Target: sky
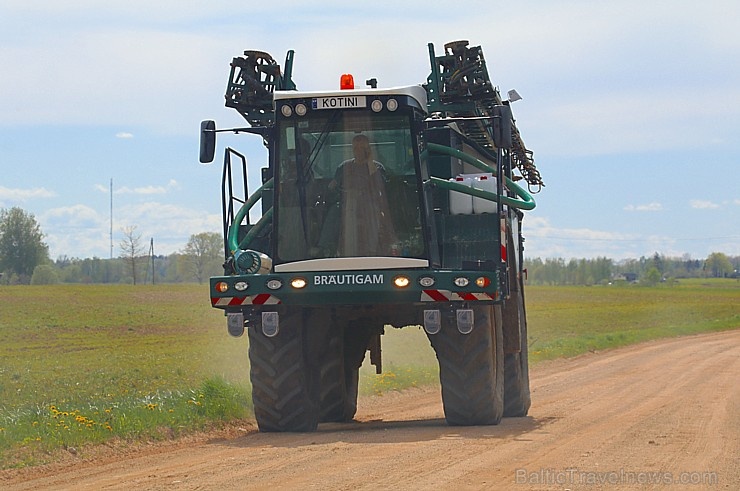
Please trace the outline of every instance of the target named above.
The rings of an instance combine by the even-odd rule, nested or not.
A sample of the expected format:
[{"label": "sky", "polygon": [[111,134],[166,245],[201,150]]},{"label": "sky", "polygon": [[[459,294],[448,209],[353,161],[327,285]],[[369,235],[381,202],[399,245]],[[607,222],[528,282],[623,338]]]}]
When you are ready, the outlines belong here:
[{"label": "sky", "polygon": [[[282,64],[288,49],[296,50],[292,77],[300,90],[336,89],[341,73],[352,73],[356,81],[376,77],[381,88],[424,83],[429,73],[428,42],[442,55],[444,43],[464,39],[483,48],[492,81],[504,93],[514,87],[523,98],[512,105],[521,136],[532,151],[546,186],[535,198],[538,206],[523,219],[528,257],[592,258],[606,256],[617,260],[659,254],[700,259],[715,251],[740,256],[740,4],[736,0],[680,1],[470,1],[321,2],[179,1],[3,0],[0,4],[0,208],[20,207],[33,214],[41,227],[52,259],[119,256],[124,228],[134,226],[147,246],[153,240],[156,255],[181,251],[193,233],[221,231],[221,164],[198,164],[199,121],[214,118],[219,128],[245,125],[238,113],[223,106],[230,61],[247,49],[266,51]],[[268,157],[259,136],[219,134],[217,156],[229,145],[246,155],[253,190]]]}]

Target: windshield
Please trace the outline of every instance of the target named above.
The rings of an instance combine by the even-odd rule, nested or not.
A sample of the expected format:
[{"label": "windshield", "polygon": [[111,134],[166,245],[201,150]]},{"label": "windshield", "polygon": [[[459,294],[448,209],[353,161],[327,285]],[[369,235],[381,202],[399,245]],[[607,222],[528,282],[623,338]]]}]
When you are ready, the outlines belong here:
[{"label": "windshield", "polygon": [[276,217],[278,237],[277,244],[277,261],[282,262],[321,258],[375,256],[425,257],[424,244],[421,228],[419,180],[416,174],[414,147],[408,114],[381,115],[354,111],[313,112],[310,117],[281,120],[279,124]]}]

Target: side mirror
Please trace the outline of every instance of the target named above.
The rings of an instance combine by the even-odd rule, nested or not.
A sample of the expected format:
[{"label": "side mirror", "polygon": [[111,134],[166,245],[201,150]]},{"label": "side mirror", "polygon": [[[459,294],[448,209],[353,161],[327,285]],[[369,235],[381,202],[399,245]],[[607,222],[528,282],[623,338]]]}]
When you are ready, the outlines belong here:
[{"label": "side mirror", "polygon": [[216,145],[216,128],[215,121],[211,120],[205,120],[201,122],[200,131],[200,158],[199,156],[200,163],[207,164],[213,162]]},{"label": "side mirror", "polygon": [[513,147],[512,134],[512,115],[511,108],[507,105],[496,105],[493,109],[493,136],[495,147],[509,149]]}]

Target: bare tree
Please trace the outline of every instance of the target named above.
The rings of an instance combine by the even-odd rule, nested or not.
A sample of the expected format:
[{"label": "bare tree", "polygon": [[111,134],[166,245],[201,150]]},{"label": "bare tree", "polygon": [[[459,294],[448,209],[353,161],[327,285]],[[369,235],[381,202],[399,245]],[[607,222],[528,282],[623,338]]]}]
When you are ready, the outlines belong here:
[{"label": "bare tree", "polygon": [[124,237],[119,244],[122,258],[130,269],[134,285],[136,285],[137,279],[137,271],[138,259],[142,256],[141,235],[136,233],[136,226],[128,226],[121,229]]},{"label": "bare tree", "polygon": [[223,260],[222,253],[222,240],[219,234],[208,232],[191,235],[189,240],[183,251],[188,257],[196,280],[201,283],[210,276],[217,273]]}]

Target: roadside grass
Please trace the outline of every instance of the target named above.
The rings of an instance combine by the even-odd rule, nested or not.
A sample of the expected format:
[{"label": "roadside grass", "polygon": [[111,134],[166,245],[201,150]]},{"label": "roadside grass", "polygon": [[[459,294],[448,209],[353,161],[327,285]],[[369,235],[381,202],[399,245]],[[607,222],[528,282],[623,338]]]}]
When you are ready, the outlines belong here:
[{"label": "roadside grass", "polygon": [[209,307],[207,286],[178,284],[153,286],[58,285],[51,287],[1,287],[0,293],[0,468],[38,464],[52,459],[53,450],[71,448],[82,454],[84,444],[104,442],[114,438],[126,440],[159,440],[214,426],[222,422],[251,417],[251,389],[249,385],[246,337],[235,340],[227,335],[222,314]]},{"label": "roadside grass", "polygon": [[[88,446],[117,440],[130,441],[164,440],[252,416],[247,337],[229,338],[222,313],[210,307],[205,285],[73,285],[0,287],[0,468],[35,465],[54,460],[59,451],[67,450],[83,457]],[[684,280],[673,286],[528,287],[526,291],[531,362],[621,346],[650,339],[740,327],[740,284],[735,280]],[[437,360],[422,328],[387,328],[383,341],[383,374],[377,376],[367,360],[361,369],[360,393],[365,395],[438,384]]]},{"label": "roadside grass", "polygon": [[526,290],[530,362],[578,355],[588,351],[610,349],[655,339],[731,329],[740,327],[740,281],[729,279],[689,279],[670,285],[662,285],[648,288],[635,285],[579,287],[531,287]]}]

